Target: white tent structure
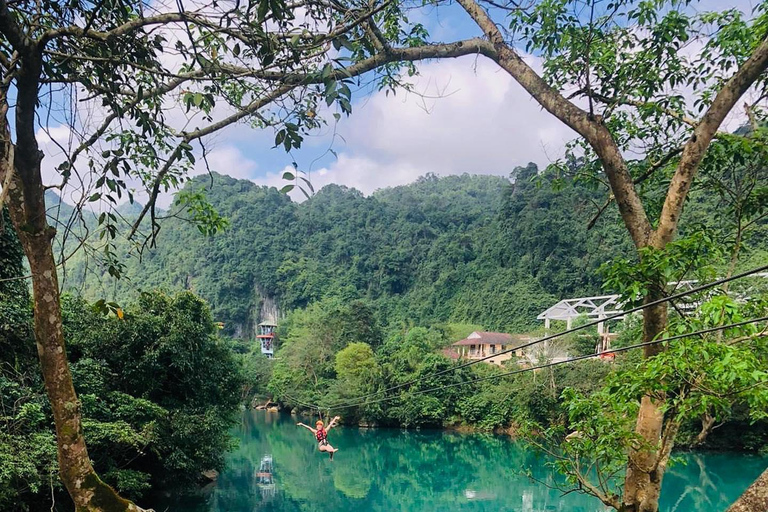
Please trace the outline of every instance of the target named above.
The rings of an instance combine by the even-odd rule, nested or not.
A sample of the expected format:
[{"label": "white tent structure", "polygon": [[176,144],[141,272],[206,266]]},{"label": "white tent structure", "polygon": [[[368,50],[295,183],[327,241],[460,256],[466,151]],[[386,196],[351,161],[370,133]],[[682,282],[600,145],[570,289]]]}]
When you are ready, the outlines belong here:
[{"label": "white tent structure", "polygon": [[[552,320],[566,321],[567,329],[571,329],[573,320],[578,317],[585,316],[591,319],[603,320],[612,315],[618,314],[623,312],[622,307],[618,302],[620,295],[605,295],[601,296],[585,297],[562,300],[549,308],[537,316],[537,320],[544,320],[546,329],[550,328]],[[605,334],[607,330],[604,322],[600,322],[597,326],[599,335]]]},{"label": "white tent structure", "polygon": [[[597,330],[602,339],[602,345],[598,345],[598,350],[605,350],[609,348],[611,335],[605,322],[608,317],[623,313],[623,304],[619,303],[620,295],[607,295],[575,298],[562,300],[552,306],[537,316],[537,320],[543,320],[545,324],[545,329],[551,329],[551,320],[565,321],[569,331],[573,326],[573,319],[584,316],[592,320],[598,320]],[[673,306],[683,313],[689,313],[694,311],[700,306],[702,299],[701,296],[679,300]],[[696,280],[687,280],[667,283],[671,290],[670,294],[674,294],[695,289],[700,283]],[[734,294],[736,300],[746,300],[745,293],[749,294],[749,289],[740,293]],[[755,273],[752,277],[768,279],[768,273]],[[705,291],[704,296],[711,294],[713,290]]]}]

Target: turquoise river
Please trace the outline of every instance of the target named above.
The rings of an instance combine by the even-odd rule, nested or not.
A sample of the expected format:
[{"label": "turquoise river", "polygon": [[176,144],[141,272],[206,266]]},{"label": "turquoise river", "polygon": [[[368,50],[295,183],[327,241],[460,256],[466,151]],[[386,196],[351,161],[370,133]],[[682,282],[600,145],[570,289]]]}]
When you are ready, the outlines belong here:
[{"label": "turquoise river", "polygon": [[[541,456],[504,436],[430,431],[407,431],[388,429],[339,428],[330,432],[329,442],[340,449],[333,462],[317,451],[315,441],[310,432],[294,425],[296,420],[288,416],[248,410],[236,432],[240,445],[227,457],[227,466],[203,498],[192,501],[155,504],[156,510],[175,512],[284,512],[303,511],[326,512],[366,511],[397,512],[503,512],[571,511],[576,512],[594,512],[608,510],[593,498],[575,493],[568,494],[552,489],[554,475]],[[721,512],[744,491],[768,464],[768,458],[738,454],[681,454],[682,462],[673,466],[665,477],[661,510],[666,511]]]}]

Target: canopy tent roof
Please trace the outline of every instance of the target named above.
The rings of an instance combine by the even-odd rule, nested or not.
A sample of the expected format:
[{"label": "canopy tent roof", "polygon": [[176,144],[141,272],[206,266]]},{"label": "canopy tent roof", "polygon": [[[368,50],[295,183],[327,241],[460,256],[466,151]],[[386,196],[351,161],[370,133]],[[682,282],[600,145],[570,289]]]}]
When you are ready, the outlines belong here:
[{"label": "canopy tent roof", "polygon": [[611,315],[618,314],[623,312],[621,306],[618,302],[620,295],[604,295],[602,296],[585,297],[562,300],[549,308],[537,316],[537,320],[571,320],[581,316],[585,316],[593,318],[604,318]]}]

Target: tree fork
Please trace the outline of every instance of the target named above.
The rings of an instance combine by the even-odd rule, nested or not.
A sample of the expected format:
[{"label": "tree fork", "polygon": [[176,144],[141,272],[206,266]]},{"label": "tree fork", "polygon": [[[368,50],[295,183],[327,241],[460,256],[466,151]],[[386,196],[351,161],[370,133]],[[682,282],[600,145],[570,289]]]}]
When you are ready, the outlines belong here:
[{"label": "tree fork", "polygon": [[[594,149],[608,178],[623,220],[637,248],[652,247],[662,250],[674,239],[685,199],[705,153],[718,128],[738,100],[768,67],[768,38],[764,38],[750,56],[720,90],[700,120],[694,123],[693,133],[681,152],[681,158],[667,192],[657,229],[653,230],[623,158],[612,134],[599,117],[590,115],[554,89],[521,58],[513,47],[509,45],[489,13],[475,0],[458,0],[458,2],[482,30],[493,46],[495,54],[485,53],[509,74],[545,109],[584,138]],[[662,401],[648,396],[642,398],[635,431],[644,439],[643,444],[630,450],[626,477],[622,510],[629,512],[657,512],[662,479],[666,465],[664,454],[674,443],[673,439],[666,440],[668,444],[659,446],[664,428],[664,415],[661,409]],[[643,340],[650,341],[657,338],[667,327],[667,313],[665,304],[646,309],[643,314]],[[664,347],[654,345],[644,348],[644,358],[652,357],[662,351]],[[644,299],[646,303],[663,296],[664,282]]]}]

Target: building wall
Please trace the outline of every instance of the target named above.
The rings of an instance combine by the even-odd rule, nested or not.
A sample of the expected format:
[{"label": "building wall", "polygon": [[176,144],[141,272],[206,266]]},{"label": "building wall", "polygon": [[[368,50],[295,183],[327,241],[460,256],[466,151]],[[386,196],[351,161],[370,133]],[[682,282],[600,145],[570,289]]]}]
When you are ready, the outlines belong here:
[{"label": "building wall", "polygon": [[509,353],[501,354],[497,355],[486,360],[486,362],[498,365],[501,365],[503,362],[513,358],[515,355],[514,351]]},{"label": "building wall", "polygon": [[[460,347],[459,353],[464,357],[471,360],[478,359],[492,355],[491,344],[477,344],[479,345],[470,346],[464,345]],[[484,361],[493,364],[500,365],[505,361],[522,354],[515,353],[522,351],[517,351],[500,354],[499,353],[511,347],[496,344],[495,347],[496,354]]]}]

